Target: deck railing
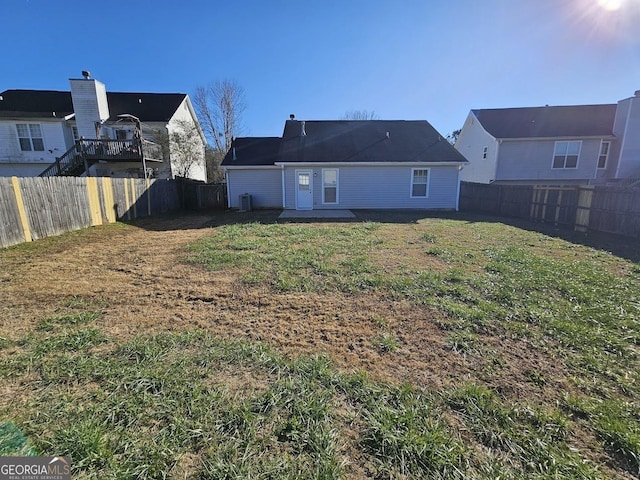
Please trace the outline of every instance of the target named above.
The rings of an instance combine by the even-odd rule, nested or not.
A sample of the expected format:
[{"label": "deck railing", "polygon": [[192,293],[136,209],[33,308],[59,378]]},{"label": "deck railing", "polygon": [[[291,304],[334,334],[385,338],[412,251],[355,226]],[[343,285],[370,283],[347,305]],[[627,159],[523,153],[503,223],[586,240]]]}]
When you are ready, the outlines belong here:
[{"label": "deck railing", "polygon": [[125,140],[95,139],[82,139],[76,141],[74,145],[66,152],[55,160],[40,176],[76,176],[81,174],[89,167],[99,161],[123,162],[134,161],[141,161],[144,153],[145,159],[158,161],[162,161],[162,153],[160,145],[146,140],[135,139]]},{"label": "deck railing", "polygon": [[137,161],[142,159],[141,141],[137,139],[127,140],[107,140],[101,139],[97,140],[89,139],[84,139],[77,142],[85,156],[89,160],[125,161],[129,160],[133,161]]},{"label": "deck railing", "polygon": [[82,166],[84,166],[84,160],[81,153],[80,145],[76,142],[72,147],[61,156],[56,158],[55,162],[53,163],[39,175],[40,177],[57,176],[75,176],[74,172]]}]

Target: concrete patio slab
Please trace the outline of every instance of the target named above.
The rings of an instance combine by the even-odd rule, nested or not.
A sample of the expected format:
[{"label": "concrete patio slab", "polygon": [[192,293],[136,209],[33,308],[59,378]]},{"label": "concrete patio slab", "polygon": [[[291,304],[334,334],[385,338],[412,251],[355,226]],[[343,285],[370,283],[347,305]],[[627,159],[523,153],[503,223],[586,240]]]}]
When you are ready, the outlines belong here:
[{"label": "concrete patio slab", "polygon": [[279,217],[281,219],[345,219],[356,218],[354,214],[349,210],[283,210]]}]

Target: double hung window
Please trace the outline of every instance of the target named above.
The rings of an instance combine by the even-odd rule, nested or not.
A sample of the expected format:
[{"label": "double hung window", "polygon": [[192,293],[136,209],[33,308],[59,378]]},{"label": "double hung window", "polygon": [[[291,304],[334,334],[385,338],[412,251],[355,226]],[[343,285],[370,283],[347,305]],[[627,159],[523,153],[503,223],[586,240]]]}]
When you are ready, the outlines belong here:
[{"label": "double hung window", "polygon": [[44,151],[44,144],[41,126],[38,124],[16,124],[21,151]]},{"label": "double hung window", "polygon": [[338,169],[322,169],[323,181],[323,203],[328,204],[338,204]]},{"label": "double hung window", "polygon": [[607,161],[610,147],[610,142],[604,140],[601,144],[600,151],[597,168],[602,169],[606,168]]},{"label": "double hung window", "polygon": [[412,169],[411,197],[428,197],[428,191],[429,169]]},{"label": "double hung window", "polygon": [[577,163],[581,148],[581,141],[557,141],[555,144],[552,168],[556,169],[567,168],[577,168]]}]

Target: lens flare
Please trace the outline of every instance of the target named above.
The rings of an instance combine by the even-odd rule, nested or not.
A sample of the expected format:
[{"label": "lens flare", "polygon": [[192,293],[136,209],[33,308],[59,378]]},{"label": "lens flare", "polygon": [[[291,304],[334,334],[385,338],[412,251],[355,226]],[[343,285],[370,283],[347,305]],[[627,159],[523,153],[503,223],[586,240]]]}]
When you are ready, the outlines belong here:
[{"label": "lens flare", "polygon": [[624,0],[597,0],[599,6],[606,10],[610,11],[614,11],[619,10],[622,6]]}]

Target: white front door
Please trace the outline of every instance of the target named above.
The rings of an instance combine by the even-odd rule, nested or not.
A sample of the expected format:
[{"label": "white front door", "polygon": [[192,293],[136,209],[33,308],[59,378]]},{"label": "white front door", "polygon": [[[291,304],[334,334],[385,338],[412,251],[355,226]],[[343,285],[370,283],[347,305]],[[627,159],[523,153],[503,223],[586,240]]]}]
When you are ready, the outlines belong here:
[{"label": "white front door", "polygon": [[296,181],[297,185],[296,190],[296,208],[299,210],[311,210],[313,206],[312,172],[309,170],[300,170],[296,172]]}]

